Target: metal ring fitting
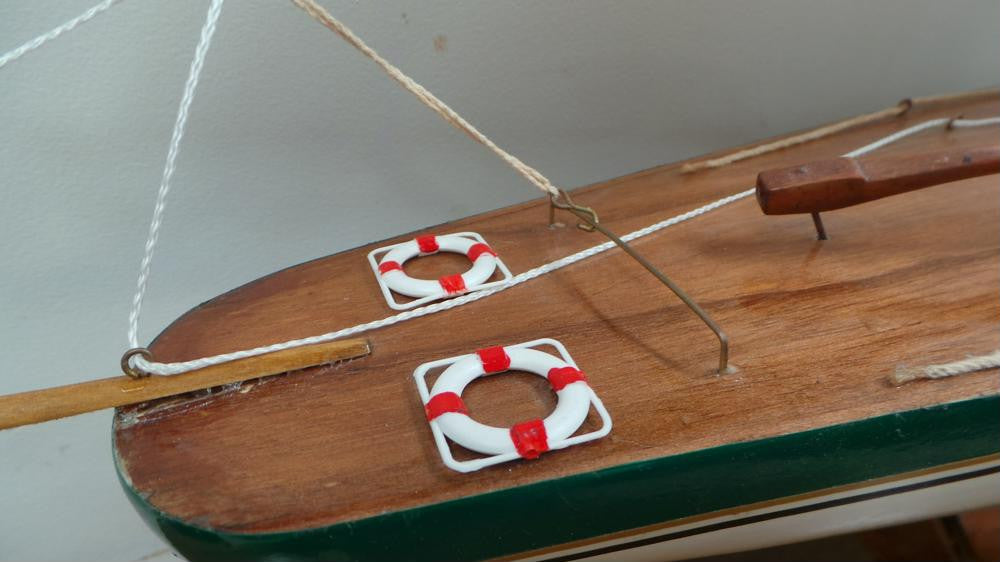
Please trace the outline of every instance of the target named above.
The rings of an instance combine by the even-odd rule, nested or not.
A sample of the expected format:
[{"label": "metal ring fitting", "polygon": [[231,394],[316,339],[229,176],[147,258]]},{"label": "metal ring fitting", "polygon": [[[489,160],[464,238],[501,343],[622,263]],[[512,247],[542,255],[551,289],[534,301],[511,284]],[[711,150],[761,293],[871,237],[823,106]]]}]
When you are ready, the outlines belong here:
[{"label": "metal ring fitting", "polygon": [[148,361],[151,361],[153,356],[150,350],[142,347],[128,349],[121,358],[121,368],[124,374],[135,379],[146,377],[151,374],[138,369],[132,364],[131,359],[137,355],[141,356]]}]

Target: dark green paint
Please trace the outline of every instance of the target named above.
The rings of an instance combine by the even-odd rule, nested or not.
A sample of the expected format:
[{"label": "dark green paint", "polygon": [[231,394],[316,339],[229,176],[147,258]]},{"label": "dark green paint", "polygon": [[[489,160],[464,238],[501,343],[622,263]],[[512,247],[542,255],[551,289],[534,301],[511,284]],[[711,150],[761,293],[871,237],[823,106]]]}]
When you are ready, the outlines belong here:
[{"label": "dark green paint", "polygon": [[660,523],[685,517],[985,456],[1000,451],[1000,396],[990,396],[750,442],[736,443],[542,482],[315,529],[269,534],[236,534],[201,528],[160,512],[123,481],[123,487],[141,515],[182,554],[192,560],[231,561],[268,560],[461,560],[497,557]]}]

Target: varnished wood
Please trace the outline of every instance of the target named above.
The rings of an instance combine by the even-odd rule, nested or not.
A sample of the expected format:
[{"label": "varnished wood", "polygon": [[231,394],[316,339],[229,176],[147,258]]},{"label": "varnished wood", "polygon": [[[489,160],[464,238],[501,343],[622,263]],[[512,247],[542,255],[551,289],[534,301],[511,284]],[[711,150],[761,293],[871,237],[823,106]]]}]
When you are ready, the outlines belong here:
[{"label": "varnished wood", "polygon": [[318,344],[276,352],[204,368],[179,375],[165,376],[153,375],[140,378],[121,376],[8,395],[0,396],[0,430],[62,418],[103,409],[140,403],[181,394],[359,357],[370,353],[368,341],[361,339],[351,339]]},{"label": "varnished wood", "polygon": [[[1000,202],[995,175],[924,190],[844,210],[826,219],[838,237],[817,243],[810,225],[795,217],[763,217],[754,201],[745,200],[634,242],[634,247],[688,291],[730,334],[735,374],[716,377],[717,343],[710,331],[652,276],[616,249],[467,306],[372,332],[373,354],[343,365],[316,369],[189,405],[156,403],[120,410],[115,433],[118,462],[126,482],[168,516],[226,532],[273,532],[315,527],[727,443],[768,437],[998,392],[994,373],[983,373],[892,388],[884,380],[896,365],[944,362],[998,348],[1000,337],[996,324],[1000,279]],[[465,475],[448,470],[438,457],[411,374],[421,362],[542,337],[562,340],[614,417],[614,429],[606,439]],[[364,256],[381,242],[289,268],[235,290],[190,311],[163,332],[152,347],[158,358],[180,360],[319,333],[390,315]],[[975,119],[1000,113],[996,97],[972,102],[917,106],[904,116],[853,129],[831,137],[713,170],[681,175],[678,164],[656,168],[574,191],[576,202],[596,208],[609,229],[623,234],[752,186],[759,171],[830,157],[926,119],[960,114]],[[479,231],[516,273],[604,241],[598,234],[547,226],[547,201],[537,200],[421,232]],[[495,426],[546,415],[555,399],[538,376],[508,375],[480,380],[468,387],[465,400],[475,418]],[[996,128],[929,131],[885,148],[883,156],[980,146],[995,140]],[[405,266],[412,275],[430,278],[468,266],[460,255],[416,259]]]},{"label": "varnished wood", "polygon": [[1000,173],[1000,146],[991,146],[956,149],[918,154],[907,154],[885,157],[872,156],[862,161],[854,158],[842,157],[817,161],[759,173],[756,184],[757,201],[765,214],[774,215],[824,212],[851,206],[906,192],[969,178]]}]

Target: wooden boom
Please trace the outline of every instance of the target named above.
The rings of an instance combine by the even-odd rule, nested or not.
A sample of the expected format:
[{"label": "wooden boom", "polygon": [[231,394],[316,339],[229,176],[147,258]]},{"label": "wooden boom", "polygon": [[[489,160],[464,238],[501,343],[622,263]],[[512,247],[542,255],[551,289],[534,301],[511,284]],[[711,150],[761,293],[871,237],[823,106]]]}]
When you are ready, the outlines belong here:
[{"label": "wooden boom", "polygon": [[908,154],[885,157],[874,156],[862,160],[846,157],[821,160],[799,165],[761,172],[756,183],[757,201],[765,214],[774,215],[823,212],[847,207],[910,191],[969,178],[1000,173],[1000,146],[992,146],[956,149],[918,154]]},{"label": "wooden boom", "polygon": [[350,339],[306,346],[216,365],[178,375],[164,376],[153,375],[139,378],[121,376],[8,395],[0,396],[0,430],[57,419],[103,409],[140,403],[190,392],[307,368],[363,356],[370,352],[369,342],[359,339]]}]

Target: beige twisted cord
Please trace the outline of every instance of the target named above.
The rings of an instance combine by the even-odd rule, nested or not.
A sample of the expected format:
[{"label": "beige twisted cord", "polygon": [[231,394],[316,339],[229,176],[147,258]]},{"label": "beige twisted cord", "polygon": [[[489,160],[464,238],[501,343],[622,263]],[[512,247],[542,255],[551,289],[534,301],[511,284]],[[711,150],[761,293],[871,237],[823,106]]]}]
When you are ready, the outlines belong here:
[{"label": "beige twisted cord", "polygon": [[978,356],[972,356],[951,363],[931,365],[920,367],[907,367],[903,365],[898,366],[895,372],[888,377],[890,383],[895,386],[899,386],[908,382],[921,379],[937,379],[1000,367],[1000,349],[989,354]]},{"label": "beige twisted cord", "polygon": [[681,168],[682,173],[688,173],[706,169],[721,167],[742,160],[827,137],[847,129],[873,122],[889,117],[897,117],[906,113],[915,105],[934,103],[981,97],[997,96],[998,90],[993,89],[904,99],[894,106],[871,113],[858,116],[827,125],[799,134],[734,152],[720,157],[684,164]]},{"label": "beige twisted cord", "polygon": [[313,0],[291,0],[294,4],[303,10],[314,19],[337,34],[347,42],[373,61],[389,75],[407,90],[414,94],[417,98],[451,124],[491,150],[528,180],[544,192],[558,197],[559,191],[543,174],[502,149],[453,110],[446,104],[382,57],[348,28]]}]

